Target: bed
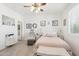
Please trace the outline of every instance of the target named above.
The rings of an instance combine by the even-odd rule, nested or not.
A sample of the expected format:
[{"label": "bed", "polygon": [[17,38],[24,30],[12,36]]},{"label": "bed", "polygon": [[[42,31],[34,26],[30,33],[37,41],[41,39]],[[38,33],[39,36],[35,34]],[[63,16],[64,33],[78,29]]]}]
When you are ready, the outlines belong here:
[{"label": "bed", "polygon": [[42,46],[54,47],[65,48],[71,55],[71,47],[63,40],[58,37],[47,37],[41,36],[43,37],[39,38],[35,44],[35,48],[39,48],[37,47]]}]

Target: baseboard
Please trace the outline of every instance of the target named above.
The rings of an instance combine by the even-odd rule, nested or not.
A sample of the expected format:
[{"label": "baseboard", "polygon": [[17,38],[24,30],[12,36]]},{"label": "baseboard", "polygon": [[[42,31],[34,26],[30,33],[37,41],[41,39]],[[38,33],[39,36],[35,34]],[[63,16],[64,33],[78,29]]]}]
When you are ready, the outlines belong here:
[{"label": "baseboard", "polygon": [[6,47],[2,48],[1,47],[0,51],[3,51]]}]

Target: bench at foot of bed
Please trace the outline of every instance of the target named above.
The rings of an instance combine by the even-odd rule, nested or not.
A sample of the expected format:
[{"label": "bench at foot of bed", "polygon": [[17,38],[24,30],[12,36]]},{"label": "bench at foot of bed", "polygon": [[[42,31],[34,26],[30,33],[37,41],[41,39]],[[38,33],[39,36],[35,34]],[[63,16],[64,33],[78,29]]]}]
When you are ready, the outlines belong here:
[{"label": "bench at foot of bed", "polygon": [[37,50],[34,55],[37,56],[70,56],[67,51],[63,48],[50,47],[40,46]]}]

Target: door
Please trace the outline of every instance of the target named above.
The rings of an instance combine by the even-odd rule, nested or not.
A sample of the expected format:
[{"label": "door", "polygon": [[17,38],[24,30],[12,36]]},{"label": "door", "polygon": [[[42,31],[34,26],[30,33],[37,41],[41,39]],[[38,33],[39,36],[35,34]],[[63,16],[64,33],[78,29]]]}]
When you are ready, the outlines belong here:
[{"label": "door", "polygon": [[22,22],[20,21],[18,21],[18,40],[22,40]]}]

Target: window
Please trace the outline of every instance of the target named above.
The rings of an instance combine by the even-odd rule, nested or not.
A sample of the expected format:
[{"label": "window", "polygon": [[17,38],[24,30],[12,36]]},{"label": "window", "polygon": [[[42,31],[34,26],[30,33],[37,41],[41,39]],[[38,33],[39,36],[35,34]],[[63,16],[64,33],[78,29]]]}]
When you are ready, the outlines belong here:
[{"label": "window", "polygon": [[79,19],[71,19],[70,22],[70,29],[71,33],[79,33]]},{"label": "window", "polygon": [[69,21],[70,27],[69,25],[70,29],[69,27],[71,33],[74,33],[79,34],[79,5],[75,5],[77,6],[73,6],[75,7],[73,8],[69,11],[69,16],[68,17],[70,20],[69,19],[70,23]]}]

